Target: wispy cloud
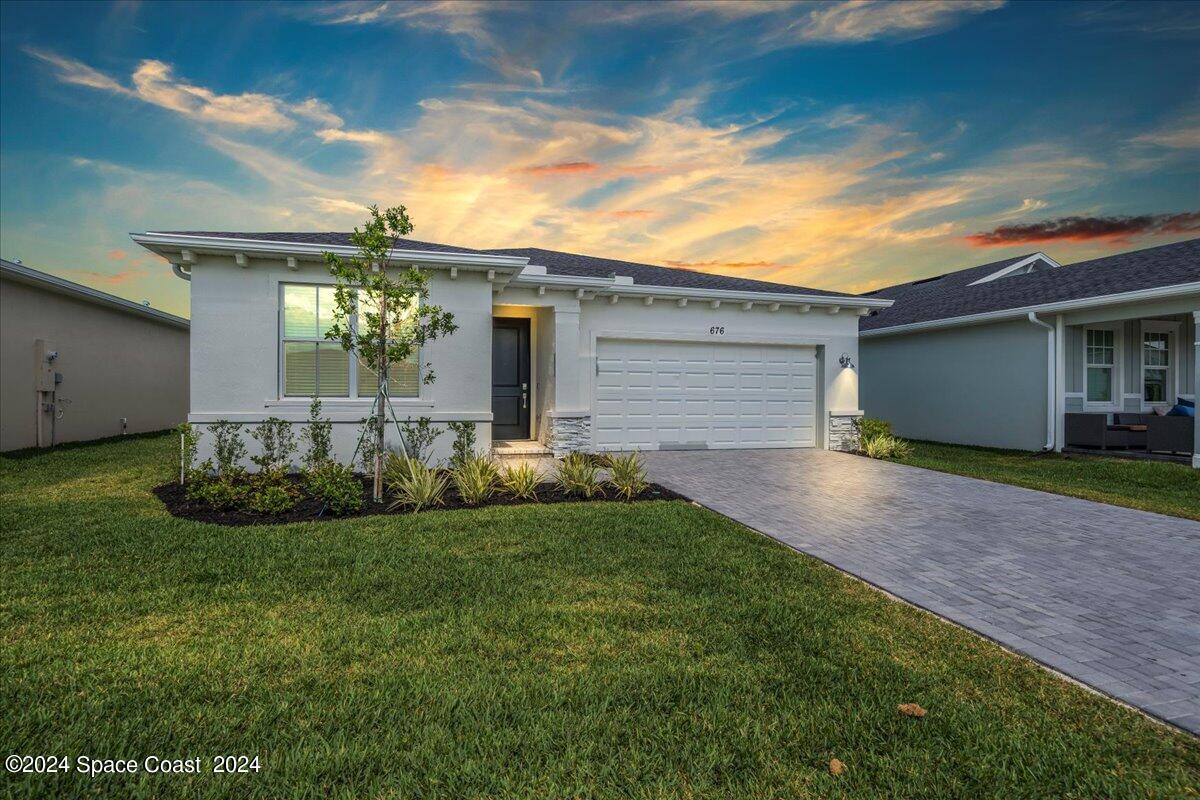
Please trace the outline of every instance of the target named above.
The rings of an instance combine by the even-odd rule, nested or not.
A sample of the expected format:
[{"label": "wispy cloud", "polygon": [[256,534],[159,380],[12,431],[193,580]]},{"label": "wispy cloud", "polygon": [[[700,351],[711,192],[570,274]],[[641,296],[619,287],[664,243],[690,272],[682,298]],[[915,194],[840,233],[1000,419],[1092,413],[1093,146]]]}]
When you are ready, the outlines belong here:
[{"label": "wispy cloud", "polygon": [[578,13],[590,23],[627,25],[666,20],[694,20],[715,19],[724,24],[750,21],[761,23],[759,42],[768,49],[826,43],[854,43],[889,38],[912,38],[929,35],[945,30],[973,15],[997,9],[1005,5],[1005,0],[808,0],[678,0],[674,2],[583,3]]},{"label": "wispy cloud", "polygon": [[24,50],[27,54],[54,67],[58,78],[61,82],[132,96],[133,91],[122,85],[118,81],[80,61],[62,56],[50,51],[28,45]]},{"label": "wispy cloud", "polygon": [[847,0],[818,6],[771,38],[774,42],[805,43],[830,43],[861,42],[884,38],[915,38],[943,31],[969,16],[997,9],[1004,5],[1004,0]]},{"label": "wispy cloud", "polygon": [[1001,212],[1000,217],[1013,217],[1020,216],[1044,209],[1049,205],[1047,201],[1034,198],[1024,198],[1018,206]]},{"label": "wispy cloud", "polygon": [[656,216],[659,212],[649,209],[617,209],[597,212],[617,219],[632,219]]},{"label": "wispy cloud", "polygon": [[76,280],[92,285],[100,285],[113,287],[123,285],[145,277],[149,274],[148,270],[141,268],[130,268],[113,273],[91,270],[76,269],[63,271],[71,275]]},{"label": "wispy cloud", "polygon": [[513,82],[510,86],[541,87],[544,83],[542,74],[520,50],[507,46],[493,30],[489,18],[490,14],[504,13],[519,8],[518,4],[477,0],[437,0],[428,2],[410,2],[404,1],[331,3],[300,7],[300,13],[306,14],[319,23],[333,25],[360,25],[383,24],[403,25],[415,29],[439,32],[456,38],[464,55],[491,68]]},{"label": "wispy cloud", "polygon": [[261,93],[224,94],[177,79],[170,65],[154,59],[143,60],[131,75],[131,87],[83,62],[35,47],[25,47],[25,53],[51,66],[57,79],[65,83],[83,86],[134,99],[169,110],[190,118],[227,126],[274,131],[290,129],[301,119],[326,125],[341,125],[341,119],[322,101],[311,97],[299,103],[290,103],[281,98]]},{"label": "wispy cloud", "polygon": [[1147,145],[1156,147],[1180,150],[1191,150],[1200,149],[1200,115],[1177,121],[1132,138],[1130,142],[1135,145]]},{"label": "wispy cloud", "polygon": [[570,161],[564,162],[523,167],[520,171],[527,174],[536,175],[557,175],[593,172],[598,168],[595,163],[587,161]]},{"label": "wispy cloud", "polygon": [[[293,12],[324,25],[400,25],[413,29],[433,31],[454,37],[466,57],[491,69],[505,80],[499,83],[477,82],[460,84],[460,88],[493,93],[561,93],[567,91],[563,86],[546,86],[547,67],[539,63],[551,40],[591,27],[682,23],[699,27],[715,48],[732,47],[731,57],[799,46],[829,44],[850,44],[881,39],[912,39],[941,32],[972,16],[1004,6],[1005,0],[708,0],[678,0],[658,2],[607,2],[561,3],[557,21],[527,20],[529,26],[561,28],[558,34],[548,30],[544,37],[508,37],[499,28],[539,7],[537,3],[444,0],[424,2],[362,0],[358,2],[303,5]],[[732,46],[726,26],[747,25],[751,29]]]},{"label": "wispy cloud", "polygon": [[1181,2],[1152,2],[1146,0],[1136,3],[1105,2],[1101,3],[1080,3],[1075,5],[1074,23],[1080,25],[1128,35],[1133,33],[1160,38],[1195,38],[1200,32],[1200,8],[1195,3]]},{"label": "wispy cloud", "polygon": [[1176,234],[1200,232],[1200,211],[1171,214],[1152,214],[1133,216],[1088,217],[1076,216],[1025,224],[1002,226],[990,231],[973,234],[965,238],[975,247],[992,247],[1058,241],[1088,241],[1093,240],[1126,241],[1135,236],[1153,234]]},{"label": "wispy cloud", "polygon": [[774,269],[782,268],[788,266],[778,263],[764,260],[754,261],[725,261],[717,259],[711,259],[702,261],[691,261],[665,260],[665,264],[673,267],[703,271],[722,270],[735,270],[752,269],[759,270],[767,268]]}]

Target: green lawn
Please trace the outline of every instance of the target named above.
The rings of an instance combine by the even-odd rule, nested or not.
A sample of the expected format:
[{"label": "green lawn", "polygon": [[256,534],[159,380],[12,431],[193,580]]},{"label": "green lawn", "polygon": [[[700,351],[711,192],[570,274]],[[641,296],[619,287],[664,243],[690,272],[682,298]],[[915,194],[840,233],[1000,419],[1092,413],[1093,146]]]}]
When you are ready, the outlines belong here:
[{"label": "green lawn", "polygon": [[[847,797],[1098,798],[1196,797],[1200,776],[1200,742],[1065,682],[991,644],[685,502],[528,506],[284,526],[225,528],[172,519],[147,490],[170,470],[175,440],[164,437],[116,442],[0,461],[0,656],[3,752],[112,758],[258,755],[262,772],[241,776],[3,777],[9,796],[493,798],[574,797]],[[895,707],[909,701],[929,709],[923,720],[901,716]],[[827,773],[832,756],[848,765],[839,778]]]},{"label": "green lawn", "polygon": [[1036,454],[1025,451],[1006,450],[917,441],[912,443],[912,455],[899,461],[920,467],[1159,513],[1200,520],[1200,472],[1184,464],[1065,454]]}]

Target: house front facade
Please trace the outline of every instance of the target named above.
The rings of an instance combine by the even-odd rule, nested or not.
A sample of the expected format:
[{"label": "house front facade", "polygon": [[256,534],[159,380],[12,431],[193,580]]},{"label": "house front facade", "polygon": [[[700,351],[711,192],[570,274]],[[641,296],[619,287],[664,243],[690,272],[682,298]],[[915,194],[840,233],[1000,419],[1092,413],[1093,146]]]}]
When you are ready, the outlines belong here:
[{"label": "house front facade", "polygon": [[[474,250],[403,239],[392,253],[392,265],[417,265],[430,273],[429,300],[453,313],[458,331],[429,344],[408,364],[394,365],[388,388],[399,420],[427,417],[440,428],[450,421],[474,421],[479,442],[539,442],[552,452],[689,448],[815,447],[844,449],[853,445],[853,421],[858,415],[858,319],[890,301],[544,250]],[[302,422],[314,394],[322,400],[324,415],[333,421],[337,455],[348,462],[377,391],[377,376],[323,336],[332,321],[332,280],[323,262],[324,251],[353,255],[347,234],[156,232],[135,235],[133,240],[170,261],[177,275],[190,281],[192,316],[190,421],[202,427],[222,419],[253,425],[270,416]],[[433,455],[448,456],[450,436],[441,436]],[[431,384],[422,379],[426,363],[437,377]]]},{"label": "house front facade", "polygon": [[891,298],[896,303],[862,319],[863,405],[867,415],[890,420],[897,434],[909,438],[1027,450],[1059,450],[1078,447],[1179,457],[1187,455],[1200,467],[1200,439],[1193,418],[1181,419],[1185,407],[1196,400],[1200,362],[1197,320],[1200,315],[1200,243],[1198,239],[1063,266],[1044,253],[1036,253],[879,290],[867,296]]}]

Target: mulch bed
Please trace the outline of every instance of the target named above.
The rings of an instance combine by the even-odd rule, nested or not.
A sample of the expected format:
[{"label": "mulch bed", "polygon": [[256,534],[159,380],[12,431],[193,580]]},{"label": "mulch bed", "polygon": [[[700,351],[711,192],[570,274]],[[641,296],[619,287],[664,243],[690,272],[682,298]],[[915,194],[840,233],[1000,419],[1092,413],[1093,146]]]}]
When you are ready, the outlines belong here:
[{"label": "mulch bed", "polygon": [[[393,499],[385,497],[384,503],[376,504],[371,500],[371,483],[369,478],[363,478],[363,504],[358,512],[337,517],[325,510],[322,502],[304,496],[291,511],[283,515],[269,516],[237,509],[217,510],[204,503],[191,501],[186,496],[184,488],[175,481],[155,487],[152,491],[162,502],[172,516],[191,520],[229,526],[266,525],[314,521],[329,521],[386,514],[412,514],[406,509],[387,510]],[[443,497],[443,504],[427,510],[432,511],[474,509],[496,506],[574,502],[629,502],[598,495],[589,499],[563,493],[552,481],[539,484],[536,501],[515,498],[499,492],[483,503],[473,506],[465,504],[453,487],[449,487]],[[633,498],[633,502],[655,500],[687,500],[690,499],[658,484],[650,484],[641,494]],[[294,475],[291,480],[299,481]]]}]

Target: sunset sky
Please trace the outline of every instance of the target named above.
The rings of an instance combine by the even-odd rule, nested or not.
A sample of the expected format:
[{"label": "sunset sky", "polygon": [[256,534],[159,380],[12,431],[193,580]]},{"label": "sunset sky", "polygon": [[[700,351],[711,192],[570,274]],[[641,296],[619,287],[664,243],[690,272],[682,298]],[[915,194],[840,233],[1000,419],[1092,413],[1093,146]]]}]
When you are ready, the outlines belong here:
[{"label": "sunset sky", "polygon": [[161,229],[236,230],[347,230],[364,219],[364,205],[408,205],[418,238],[473,247],[545,247],[832,289],[859,291],[1041,249],[1063,262],[1200,236],[1200,3],[772,2],[639,3],[71,4],[5,2],[0,11],[0,254],[82,283],[186,316],[188,286],[128,239],[128,232]]}]

